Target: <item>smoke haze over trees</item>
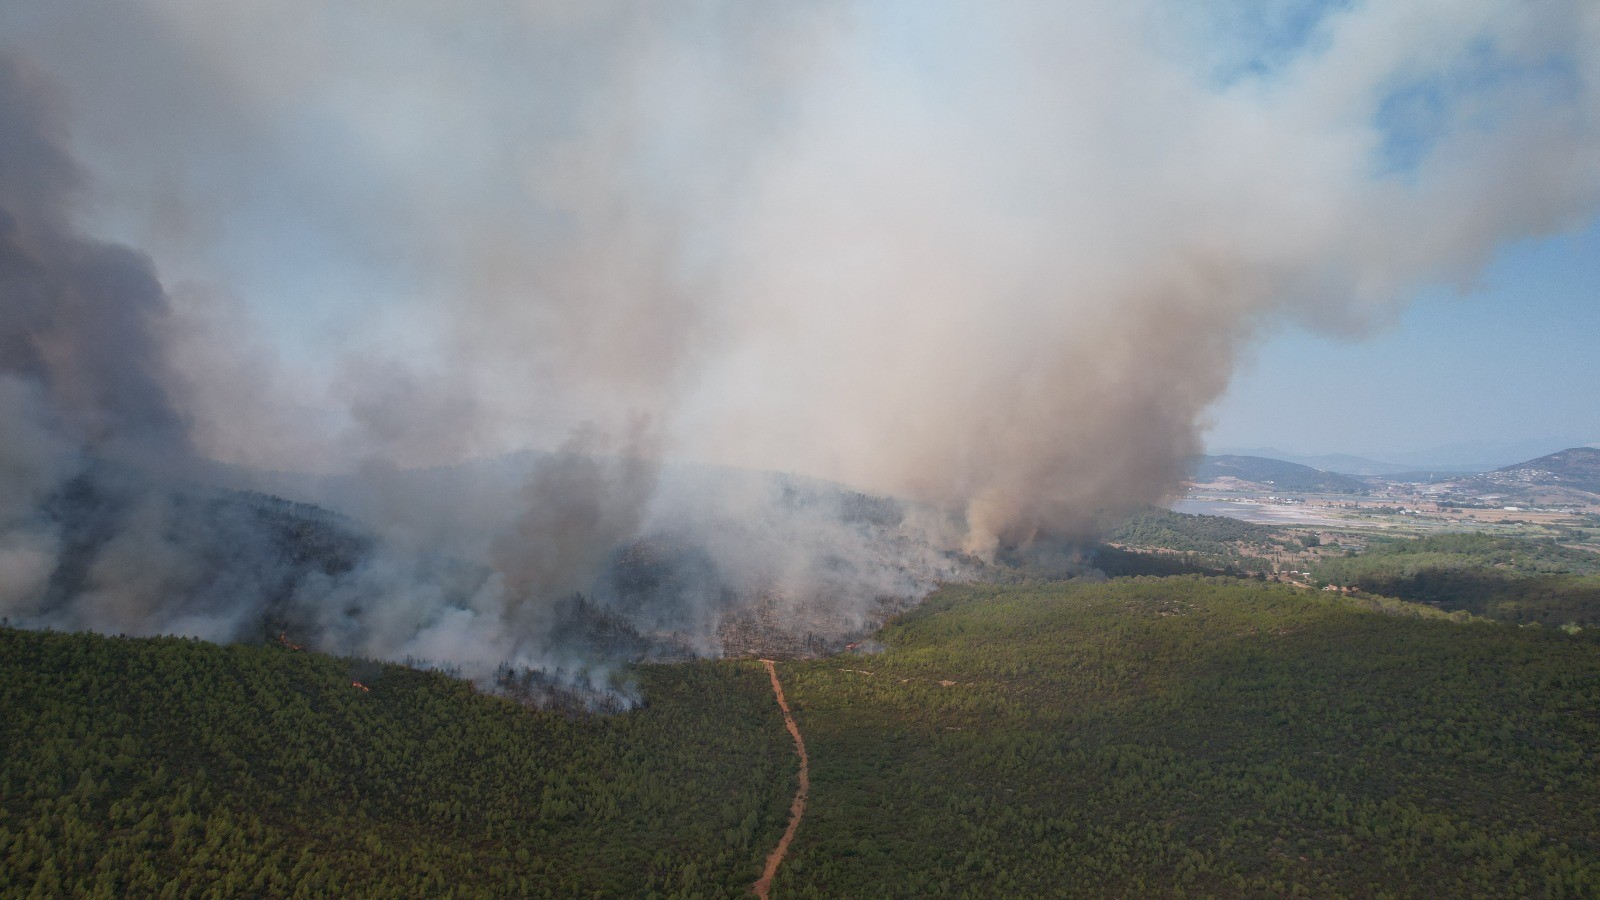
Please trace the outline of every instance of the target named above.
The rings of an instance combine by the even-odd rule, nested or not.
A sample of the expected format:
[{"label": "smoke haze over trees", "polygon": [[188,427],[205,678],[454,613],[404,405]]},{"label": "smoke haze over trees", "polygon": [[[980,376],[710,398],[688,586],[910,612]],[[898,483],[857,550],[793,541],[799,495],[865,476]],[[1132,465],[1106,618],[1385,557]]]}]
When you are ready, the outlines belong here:
[{"label": "smoke haze over trees", "polygon": [[[589,591],[629,541],[689,534],[710,562],[666,577],[672,599],[635,615],[710,653],[724,586],[748,596],[830,596],[843,584],[842,614],[862,620],[875,596],[921,593],[954,565],[939,548],[986,556],[1045,537],[1075,538],[1170,491],[1199,447],[1197,430],[1251,342],[1286,321],[1350,333],[1381,326],[1419,285],[1469,282],[1501,243],[1582,225],[1600,201],[1600,15],[1593,4],[1465,2],[1312,6],[1294,23],[1243,4],[1198,12],[1189,4],[735,4],[215,4],[149,2],[16,4],[0,13],[0,468],[0,601],[10,616],[77,627],[229,637],[271,609],[299,609],[329,645],[352,653],[556,664],[542,612],[554,598]],[[301,472],[360,485],[362,520],[379,535],[359,562],[320,563],[244,551],[248,585],[218,582],[204,502],[126,474],[190,478],[219,464],[233,473]],[[691,463],[797,473],[907,500],[888,521],[843,517],[841,492],[800,504],[770,479],[705,475]],[[455,483],[426,490],[412,471],[529,449],[553,450],[475,506]],[[110,495],[90,530],[69,500]],[[70,597],[61,585],[72,546],[84,557]]]}]

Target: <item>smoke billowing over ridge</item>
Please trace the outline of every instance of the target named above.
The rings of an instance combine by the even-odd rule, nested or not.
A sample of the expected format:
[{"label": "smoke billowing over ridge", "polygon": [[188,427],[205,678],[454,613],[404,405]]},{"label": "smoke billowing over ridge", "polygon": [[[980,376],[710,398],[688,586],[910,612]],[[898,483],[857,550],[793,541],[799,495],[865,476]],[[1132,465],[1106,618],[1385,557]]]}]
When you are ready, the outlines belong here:
[{"label": "smoke billowing over ridge", "polygon": [[[718,625],[757,600],[787,614],[826,597],[835,620],[866,624],[881,597],[914,596],[961,565],[942,553],[1092,534],[1099,521],[1170,491],[1235,363],[1261,334],[1287,321],[1352,332],[1380,326],[1418,286],[1469,282],[1500,243],[1581,225],[1600,202],[1600,12],[1586,2],[1376,4],[1326,8],[1304,34],[1233,6],[1226,15],[1158,1],[1043,10],[1036,4],[722,4],[216,5],[152,0],[107,7],[69,2],[0,10],[0,406],[8,423],[0,450],[0,610],[42,624],[234,637],[269,618],[304,623],[327,648],[384,656],[573,667],[593,658],[594,628],[574,638],[572,597],[628,625],[641,643],[718,653]],[[218,498],[197,482],[259,488],[348,512],[312,539],[285,509]],[[857,515],[878,500],[830,486],[796,502],[794,482],[689,463],[796,472],[903,499],[890,514]],[[556,449],[501,472],[487,459],[527,448]]]}]

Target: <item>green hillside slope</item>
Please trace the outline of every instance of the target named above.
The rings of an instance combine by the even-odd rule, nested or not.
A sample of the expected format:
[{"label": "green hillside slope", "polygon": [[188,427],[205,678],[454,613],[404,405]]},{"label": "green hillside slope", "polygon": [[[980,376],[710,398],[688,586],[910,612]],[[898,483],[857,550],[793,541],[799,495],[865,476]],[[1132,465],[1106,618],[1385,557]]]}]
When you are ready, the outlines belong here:
[{"label": "green hillside slope", "polygon": [[179,896],[577,896],[581,895],[736,896],[745,892],[784,825],[794,781],[791,747],[760,665],[731,662],[641,669],[637,678],[650,703],[624,716],[582,717],[535,712],[439,674],[262,647],[220,646],[179,639],[123,639],[0,629],[0,896],[152,896],[167,888]]},{"label": "green hillside slope", "polygon": [[[1115,546],[1167,555],[1219,573],[1231,570],[1234,574],[1273,570],[1273,558],[1300,551],[1303,545],[1283,529],[1220,516],[1186,514],[1158,508],[1145,508],[1106,535],[1105,540]],[[1106,567],[1109,574],[1122,574],[1113,564]],[[1124,574],[1161,574],[1165,573],[1128,571]]]}]

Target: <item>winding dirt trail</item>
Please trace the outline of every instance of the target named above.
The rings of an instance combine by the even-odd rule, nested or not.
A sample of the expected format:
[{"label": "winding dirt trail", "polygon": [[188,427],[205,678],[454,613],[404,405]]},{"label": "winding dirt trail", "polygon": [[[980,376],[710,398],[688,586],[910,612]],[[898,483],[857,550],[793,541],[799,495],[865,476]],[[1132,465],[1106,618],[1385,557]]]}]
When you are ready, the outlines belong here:
[{"label": "winding dirt trail", "polygon": [[769,675],[775,696],[782,712],[787,729],[793,737],[800,761],[798,777],[799,787],[791,803],[790,818],[787,828],[776,847],[767,858],[763,874],[752,886],[753,893],[763,900],[768,900],[771,884],[779,866],[784,858],[804,815],[809,787],[808,755],[801,734],[786,702],[781,683],[776,672],[774,660],[761,660]]}]

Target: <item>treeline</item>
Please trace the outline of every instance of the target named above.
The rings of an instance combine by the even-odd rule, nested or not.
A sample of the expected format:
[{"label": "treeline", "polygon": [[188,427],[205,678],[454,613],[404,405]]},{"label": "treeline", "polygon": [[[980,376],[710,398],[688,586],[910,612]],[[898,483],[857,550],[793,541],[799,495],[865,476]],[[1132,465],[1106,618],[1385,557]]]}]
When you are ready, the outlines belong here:
[{"label": "treeline", "polygon": [[441,674],[268,647],[218,646],[185,639],[131,639],[0,628],[0,897],[183,895],[250,896],[734,896],[744,893],[783,827],[794,782],[792,752],[765,678],[757,664],[730,662],[639,668],[634,675],[649,704],[624,715],[597,716],[533,710]]},{"label": "treeline", "polygon": [[1477,533],[1447,533],[1412,539],[1373,540],[1365,555],[1370,558],[1390,557],[1417,563],[1427,556],[1429,562],[1446,562],[1457,565],[1503,568],[1521,575],[1566,574],[1600,574],[1600,554],[1564,545],[1556,539]]},{"label": "treeline", "polygon": [[1088,584],[947,588],[883,632],[884,654],[781,666],[812,760],[811,808],[773,891],[776,896],[1594,896],[1600,888],[1600,762],[1600,641],[1473,620],[1398,601],[1375,602],[1240,580],[1185,577]]},{"label": "treeline", "polygon": [[1563,545],[1555,540],[1479,534],[1444,534],[1409,540],[1375,542],[1361,555],[1323,559],[1311,569],[1314,582],[1392,596],[1515,623],[1583,627],[1600,625],[1600,554]]}]

